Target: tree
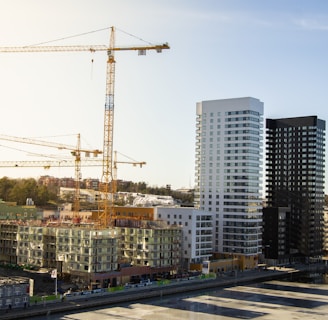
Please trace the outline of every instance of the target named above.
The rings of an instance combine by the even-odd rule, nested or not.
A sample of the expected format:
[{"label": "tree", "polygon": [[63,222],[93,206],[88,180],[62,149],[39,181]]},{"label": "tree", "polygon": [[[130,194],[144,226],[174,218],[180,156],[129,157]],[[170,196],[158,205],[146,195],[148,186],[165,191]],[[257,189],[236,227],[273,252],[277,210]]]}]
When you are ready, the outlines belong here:
[{"label": "tree", "polygon": [[14,180],[12,180],[7,177],[2,177],[4,178],[0,179],[0,199],[4,200],[5,201],[9,201],[9,196],[10,192],[13,187],[15,183]]},{"label": "tree", "polygon": [[9,194],[9,201],[13,201],[17,202],[18,205],[22,205],[26,204],[26,199],[31,197],[34,201],[37,197],[37,189],[38,187],[35,179],[31,178],[28,179],[22,179],[16,180],[16,182],[11,190]]}]

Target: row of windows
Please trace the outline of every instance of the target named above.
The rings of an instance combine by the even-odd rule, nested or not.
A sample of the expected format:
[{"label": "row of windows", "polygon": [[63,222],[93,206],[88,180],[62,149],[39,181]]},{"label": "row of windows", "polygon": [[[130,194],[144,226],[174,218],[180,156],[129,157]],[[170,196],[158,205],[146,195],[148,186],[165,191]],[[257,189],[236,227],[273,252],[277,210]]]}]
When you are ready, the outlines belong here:
[{"label": "row of windows", "polygon": [[230,118],[225,118],[225,122],[236,122],[247,121],[260,122],[260,119],[255,117],[234,117]]},{"label": "row of windows", "polygon": [[248,162],[237,162],[233,163],[229,162],[226,162],[223,164],[227,167],[233,166],[240,167],[259,167],[259,163],[255,162],[256,163]]},{"label": "row of windows", "polygon": [[[224,169],[224,173],[249,173],[258,174],[260,170],[256,169],[242,168],[244,169]],[[225,160],[230,160],[228,159],[227,159]]]},{"label": "row of windows", "polygon": [[247,234],[254,234],[258,232],[258,227],[259,229],[260,225],[258,222],[242,222],[238,221],[238,222],[230,220],[228,221],[224,221],[224,226],[226,227],[228,227],[224,229],[232,232],[233,233],[238,233],[244,228],[246,228],[244,233]]},{"label": "row of windows", "polygon": [[231,186],[238,187],[236,186],[245,187],[250,186],[255,187],[259,187],[259,183],[245,182],[226,182],[225,181],[224,186]]},{"label": "row of windows", "polygon": [[9,297],[14,295],[19,296],[23,295],[27,295],[26,288],[29,286],[25,285],[27,286],[15,286],[11,287],[9,286],[5,288],[1,288],[0,291],[0,297]]},{"label": "row of windows", "polygon": [[225,135],[233,135],[244,134],[242,135],[249,134],[258,135],[261,133],[257,130],[227,130],[229,131],[225,131]]},{"label": "row of windows", "polygon": [[292,132],[290,131],[298,132],[309,131],[315,132],[316,130],[321,131],[322,131],[322,129],[315,126],[290,126],[286,127],[279,127],[272,129],[273,128],[269,128],[267,129],[271,131],[286,132]]},{"label": "row of windows", "polygon": [[259,179],[259,177],[257,176],[249,176],[251,175],[245,176],[234,176],[228,175],[230,176],[224,176],[224,178],[226,181],[231,180],[241,180],[246,181],[244,180],[250,181],[248,180],[254,181],[258,181]]},{"label": "row of windows", "polygon": [[247,235],[235,234],[223,234],[224,240],[235,240],[240,241],[238,240],[246,241],[246,240],[250,241],[254,241],[258,240],[258,234]]},{"label": "row of windows", "polygon": [[248,160],[259,161],[260,159],[259,157],[249,156],[226,156],[225,155],[224,160]]},{"label": "row of windows", "polygon": [[[261,210],[259,210],[253,214],[243,215],[224,215],[224,219],[234,219],[251,220],[256,220],[261,219]],[[241,211],[243,210],[238,210]],[[225,211],[227,211],[226,209]]]},{"label": "row of windows", "polygon": [[[244,188],[226,188],[224,189],[224,193],[243,193],[252,194],[256,194],[260,193],[258,191],[257,185],[256,188],[250,189]],[[215,191],[218,192],[219,192],[219,190]]]},{"label": "row of windows", "polygon": [[258,148],[256,149],[260,148],[260,145],[259,144],[251,143],[228,143],[223,145],[225,146],[223,147],[228,148],[232,148],[247,147]]},{"label": "row of windows", "polygon": [[[226,212],[235,213],[232,215],[228,215],[231,217],[236,217],[236,214],[240,214],[241,212],[246,213],[249,217],[251,213],[252,214],[258,214],[262,212],[262,208],[261,210],[259,203],[257,207],[253,207],[248,206],[244,208],[226,207],[223,208],[224,212]],[[235,206],[237,206],[236,204]]]},{"label": "row of windows", "polygon": [[248,149],[241,149],[237,150],[225,150],[224,153],[227,154],[232,154],[230,153],[237,154],[249,154],[247,153],[254,154],[259,154],[261,153],[260,150]]},{"label": "row of windows", "polygon": [[[207,113],[203,113],[202,115],[205,119],[208,114]],[[214,115],[213,111],[212,113],[211,111],[209,114],[210,117],[213,117]],[[217,112],[216,115],[219,116],[221,115],[221,112]]]},{"label": "row of windows", "polygon": [[260,116],[260,113],[256,111],[252,110],[240,110],[238,111],[231,111],[225,112],[226,117],[227,116],[236,115],[247,114],[251,114],[256,116]]},{"label": "row of windows", "polygon": [[255,196],[249,195],[224,195],[224,199],[240,199],[253,200],[257,200],[261,201],[261,199],[258,199],[260,198]]},{"label": "row of windows", "polygon": [[260,129],[260,125],[252,123],[236,123],[234,124],[226,124],[225,127],[226,129],[233,128],[245,128],[252,127],[250,128]]},{"label": "row of windows", "polygon": [[[240,182],[225,182],[224,185],[226,187],[240,187],[240,189],[236,189],[233,191],[231,192],[243,192],[244,188],[241,187],[252,187],[256,188],[256,191],[254,190],[250,190],[250,192],[257,192],[260,185],[260,183],[255,183],[243,181]],[[212,189],[213,185],[216,185],[214,186],[218,187],[220,186],[220,182],[218,181],[214,183],[211,180],[207,182],[206,181],[202,181],[199,183],[202,188],[206,186],[210,188],[212,192]],[[217,187],[216,191],[217,190],[216,192],[219,192]]]},{"label": "row of windows", "polygon": [[238,136],[232,137],[228,136],[230,137],[225,137],[224,141],[258,141],[256,142],[260,141],[260,138],[259,137],[247,136]]}]

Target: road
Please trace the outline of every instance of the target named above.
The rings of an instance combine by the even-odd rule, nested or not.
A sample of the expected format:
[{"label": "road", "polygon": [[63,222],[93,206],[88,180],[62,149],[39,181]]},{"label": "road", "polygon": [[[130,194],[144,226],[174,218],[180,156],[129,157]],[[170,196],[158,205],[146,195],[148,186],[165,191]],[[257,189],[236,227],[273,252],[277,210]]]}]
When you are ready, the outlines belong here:
[{"label": "road", "polygon": [[226,275],[217,279],[199,280],[189,280],[177,282],[169,285],[161,286],[152,286],[143,288],[129,289],[120,292],[101,294],[86,296],[81,296],[69,298],[64,302],[56,301],[51,303],[34,305],[24,310],[13,309],[8,312],[2,309],[0,319],[26,319],[39,316],[48,316],[58,313],[62,313],[79,312],[83,309],[90,308],[98,308],[106,306],[116,306],[121,304],[139,301],[150,298],[155,299],[170,299],[170,296],[177,294],[183,294],[187,292],[191,293],[196,290],[212,290],[216,288],[220,288],[241,286],[250,283],[269,281],[287,276],[291,277],[300,272],[308,269],[308,266],[303,266],[303,268],[286,268],[276,269],[272,268],[267,271],[249,271],[241,272],[234,276]]}]

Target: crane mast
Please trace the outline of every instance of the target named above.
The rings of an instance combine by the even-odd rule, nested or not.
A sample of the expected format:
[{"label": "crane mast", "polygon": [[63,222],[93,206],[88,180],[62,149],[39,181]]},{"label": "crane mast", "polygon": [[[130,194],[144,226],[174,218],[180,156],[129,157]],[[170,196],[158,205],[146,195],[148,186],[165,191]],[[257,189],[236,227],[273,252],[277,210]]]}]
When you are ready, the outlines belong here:
[{"label": "crane mast", "polygon": [[80,207],[80,193],[81,173],[81,153],[80,148],[81,150],[80,134],[78,134],[77,141],[77,146],[75,151],[73,151],[73,154],[75,158],[75,182],[74,203],[74,210],[73,223],[78,223],[80,219],[79,215]]},{"label": "crane mast", "polygon": [[113,174],[113,150],[114,106],[114,92],[115,70],[115,61],[113,48],[115,48],[115,31],[113,26],[111,32],[109,48],[107,52],[108,57],[107,58],[106,81],[106,95],[105,99],[104,122],[103,153],[102,187],[104,198],[102,212],[99,212],[99,218],[104,226],[107,226],[111,218],[114,200],[114,190],[113,185],[114,181]]},{"label": "crane mast", "polygon": [[13,47],[0,47],[0,53],[38,52],[75,52],[86,51],[90,52],[103,51],[107,51],[106,84],[106,95],[105,104],[104,125],[103,148],[102,182],[102,190],[104,197],[102,208],[102,212],[99,212],[99,217],[101,225],[106,227],[112,223],[111,218],[113,207],[114,187],[113,166],[113,141],[114,107],[114,95],[115,73],[115,64],[114,51],[124,51],[128,50],[133,51],[138,51],[140,55],[145,55],[146,51],[150,50],[154,50],[158,53],[162,52],[163,49],[170,49],[169,45],[165,43],[157,45],[118,47],[115,46],[115,28],[111,26],[110,42],[108,47],[103,45],[80,45],[58,46],[35,46]]}]

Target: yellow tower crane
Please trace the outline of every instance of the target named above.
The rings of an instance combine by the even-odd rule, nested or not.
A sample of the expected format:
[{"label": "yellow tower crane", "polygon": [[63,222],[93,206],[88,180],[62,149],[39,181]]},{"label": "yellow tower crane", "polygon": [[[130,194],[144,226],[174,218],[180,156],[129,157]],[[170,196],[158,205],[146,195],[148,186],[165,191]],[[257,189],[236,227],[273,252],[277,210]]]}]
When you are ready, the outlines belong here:
[{"label": "yellow tower crane", "polygon": [[146,51],[150,50],[154,50],[159,53],[164,49],[170,49],[169,45],[165,43],[157,45],[123,47],[116,47],[115,42],[115,28],[111,26],[110,42],[108,47],[103,45],[82,45],[60,46],[35,46],[13,47],[0,47],[0,53],[39,52],[57,52],[80,51],[87,51],[91,52],[102,51],[106,51],[108,56],[106,74],[106,95],[105,102],[104,123],[103,146],[102,184],[102,190],[104,194],[104,199],[102,209],[99,215],[101,225],[107,227],[111,222],[111,215],[113,208],[113,196],[114,188],[113,183],[114,179],[113,174],[113,137],[114,103],[115,66],[114,51],[138,51],[139,55],[145,55]]},{"label": "yellow tower crane", "polygon": [[3,140],[20,143],[36,145],[54,148],[61,150],[69,150],[74,157],[75,177],[74,207],[73,222],[77,223],[79,219],[80,203],[80,190],[81,168],[81,153],[85,153],[88,157],[92,153],[94,157],[96,157],[103,152],[97,149],[93,150],[81,149],[80,134],[77,135],[77,146],[72,146],[59,143],[42,140],[19,137],[4,135],[0,134],[0,140]]}]

